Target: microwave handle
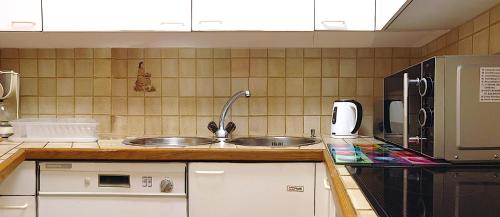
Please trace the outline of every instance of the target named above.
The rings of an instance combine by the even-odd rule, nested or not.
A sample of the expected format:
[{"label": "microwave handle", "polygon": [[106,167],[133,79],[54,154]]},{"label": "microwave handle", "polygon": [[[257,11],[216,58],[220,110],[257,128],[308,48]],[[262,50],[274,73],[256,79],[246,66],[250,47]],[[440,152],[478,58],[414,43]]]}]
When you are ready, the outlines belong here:
[{"label": "microwave handle", "polygon": [[403,78],[403,147],[408,149],[409,133],[408,125],[409,121],[409,85],[412,83],[416,83],[418,86],[420,79],[420,78],[413,79],[409,79],[408,74],[409,73],[404,73]]}]

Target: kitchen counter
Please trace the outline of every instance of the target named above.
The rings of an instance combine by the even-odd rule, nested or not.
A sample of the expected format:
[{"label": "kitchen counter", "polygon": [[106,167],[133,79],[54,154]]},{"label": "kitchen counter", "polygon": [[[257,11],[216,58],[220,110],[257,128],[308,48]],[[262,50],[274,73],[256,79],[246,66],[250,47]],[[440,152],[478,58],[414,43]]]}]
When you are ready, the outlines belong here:
[{"label": "kitchen counter", "polygon": [[0,181],[4,180],[23,160],[103,160],[126,161],[254,161],[275,161],[301,161],[324,162],[328,171],[333,194],[337,196],[343,215],[347,217],[354,216],[377,216],[366,198],[354,180],[348,172],[345,166],[335,164],[324,144],[329,143],[369,143],[380,142],[371,138],[347,139],[335,139],[325,136],[322,143],[308,146],[280,148],[263,147],[241,146],[224,143],[218,143],[210,145],[194,146],[181,148],[177,147],[146,147],[130,146],[122,144],[122,140],[100,140],[94,143],[15,143],[7,141],[0,142]]}]

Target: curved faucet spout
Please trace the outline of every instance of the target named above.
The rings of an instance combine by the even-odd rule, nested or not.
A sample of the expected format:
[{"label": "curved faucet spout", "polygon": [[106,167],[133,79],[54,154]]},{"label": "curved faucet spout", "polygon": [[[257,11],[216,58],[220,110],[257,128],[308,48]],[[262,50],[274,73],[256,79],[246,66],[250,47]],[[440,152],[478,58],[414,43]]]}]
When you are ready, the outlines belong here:
[{"label": "curved faucet spout", "polygon": [[239,98],[245,96],[245,97],[249,97],[252,95],[251,94],[249,90],[243,90],[245,91],[240,91],[231,96],[224,106],[221,112],[220,116],[218,129],[216,133],[215,133],[217,138],[227,138],[229,133],[225,130],[225,126],[224,124],[227,113],[231,107],[234,102]]}]

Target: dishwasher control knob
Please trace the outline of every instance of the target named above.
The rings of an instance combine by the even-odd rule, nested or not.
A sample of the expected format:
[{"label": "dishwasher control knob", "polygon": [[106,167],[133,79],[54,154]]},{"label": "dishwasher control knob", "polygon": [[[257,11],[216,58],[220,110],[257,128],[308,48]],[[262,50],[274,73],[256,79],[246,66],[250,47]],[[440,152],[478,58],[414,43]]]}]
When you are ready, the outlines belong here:
[{"label": "dishwasher control knob", "polygon": [[161,192],[168,193],[172,191],[174,186],[173,183],[173,181],[169,178],[164,178],[160,183],[160,190]]}]

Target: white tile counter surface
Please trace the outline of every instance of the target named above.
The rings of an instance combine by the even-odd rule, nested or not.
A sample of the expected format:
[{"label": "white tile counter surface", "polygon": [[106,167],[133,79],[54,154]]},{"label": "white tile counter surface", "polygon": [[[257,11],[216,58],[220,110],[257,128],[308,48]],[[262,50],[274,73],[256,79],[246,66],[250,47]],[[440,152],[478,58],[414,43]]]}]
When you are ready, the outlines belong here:
[{"label": "white tile counter surface", "polygon": [[[100,149],[153,149],[176,148],[184,148],[182,147],[144,147],[124,145],[121,140],[99,140],[98,142],[86,143],[53,143],[41,142],[37,143],[29,142],[24,142],[18,143],[7,141],[0,141],[0,163],[7,159],[19,150],[23,148],[41,148],[45,149],[56,148],[77,148]],[[359,217],[368,217],[377,216],[358,185],[350,175],[345,166],[341,165],[334,166],[341,177],[342,182]],[[287,147],[287,149],[325,149],[327,143],[349,143],[353,144],[360,143],[383,143],[373,138],[341,139],[334,139],[327,136],[322,136],[323,143],[308,146],[296,147]],[[242,146],[224,143],[215,143],[217,144],[185,147],[190,149],[195,148],[212,148],[216,149],[220,148],[243,149],[275,149],[270,147]]]}]

